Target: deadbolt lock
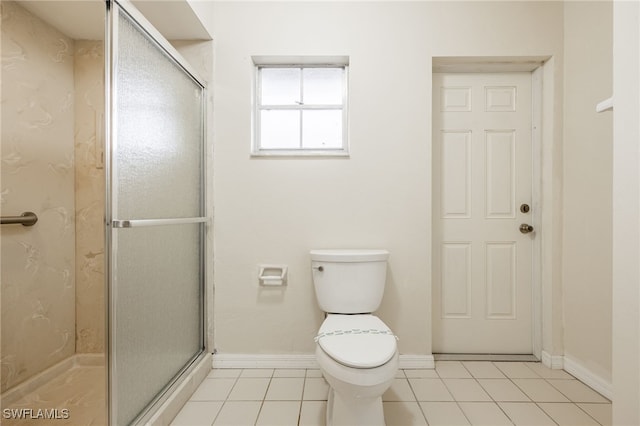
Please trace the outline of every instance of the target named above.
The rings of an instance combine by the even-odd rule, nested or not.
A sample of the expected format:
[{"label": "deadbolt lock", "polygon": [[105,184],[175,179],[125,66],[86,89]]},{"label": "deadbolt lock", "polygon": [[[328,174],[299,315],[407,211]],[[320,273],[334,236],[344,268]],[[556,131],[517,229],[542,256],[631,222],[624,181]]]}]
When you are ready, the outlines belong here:
[{"label": "deadbolt lock", "polygon": [[528,204],[524,203],[525,204],[521,204],[520,209],[521,212],[524,213],[528,213],[530,210],[530,206]]}]

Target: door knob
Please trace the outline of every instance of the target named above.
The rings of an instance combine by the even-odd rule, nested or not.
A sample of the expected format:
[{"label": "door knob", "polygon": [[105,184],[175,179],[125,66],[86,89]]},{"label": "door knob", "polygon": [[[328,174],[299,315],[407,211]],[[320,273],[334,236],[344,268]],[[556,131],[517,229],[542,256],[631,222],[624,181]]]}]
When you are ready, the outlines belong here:
[{"label": "door knob", "polygon": [[528,224],[521,224],[519,228],[520,232],[524,234],[526,234],[531,232],[534,230],[533,226],[532,226]]}]

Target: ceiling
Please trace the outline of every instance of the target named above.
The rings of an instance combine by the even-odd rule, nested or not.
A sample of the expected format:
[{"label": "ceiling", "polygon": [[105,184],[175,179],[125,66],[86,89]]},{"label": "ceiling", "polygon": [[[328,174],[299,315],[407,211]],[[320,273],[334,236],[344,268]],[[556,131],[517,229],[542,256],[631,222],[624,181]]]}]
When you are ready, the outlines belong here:
[{"label": "ceiling", "polygon": [[[105,0],[20,0],[19,4],[63,33],[73,39],[100,40],[104,38],[105,18]],[[187,0],[133,0],[132,2],[153,26],[168,40],[205,40],[211,38]]]}]

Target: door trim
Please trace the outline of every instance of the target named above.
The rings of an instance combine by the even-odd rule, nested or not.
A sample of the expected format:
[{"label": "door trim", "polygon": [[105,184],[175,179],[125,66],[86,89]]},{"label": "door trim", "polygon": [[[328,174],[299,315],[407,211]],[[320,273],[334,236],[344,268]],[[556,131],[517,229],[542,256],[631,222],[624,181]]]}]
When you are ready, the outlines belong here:
[{"label": "door trim", "polygon": [[[543,359],[543,342],[551,338],[552,314],[546,304],[552,304],[550,287],[551,281],[543,287],[543,278],[551,276],[552,264],[545,264],[542,254],[543,247],[550,251],[552,247],[551,238],[547,238],[543,224],[543,220],[550,224],[552,200],[548,187],[543,192],[543,176],[551,179],[551,168],[543,169],[542,159],[546,155],[543,148],[550,146],[549,138],[554,132],[543,129],[543,117],[549,117],[553,110],[553,99],[544,96],[543,77],[552,78],[553,67],[544,67],[552,56],[534,56],[508,57],[432,57],[432,73],[504,73],[530,71],[532,82],[532,115],[531,119],[532,129],[532,220],[537,234],[532,247],[532,340],[533,356],[539,360]],[[432,230],[439,216],[432,212]],[[431,237],[432,265],[435,248]],[[433,163],[439,160],[431,155],[431,166],[433,171]],[[431,331],[431,342],[433,342],[433,321]],[[433,97],[433,77],[431,77],[431,88]],[[433,127],[433,110],[430,119]],[[432,275],[432,283],[436,281]],[[429,306],[432,308],[433,298]],[[432,197],[435,192],[432,187]]]},{"label": "door trim", "polygon": [[540,361],[542,357],[542,325],[543,321],[542,314],[542,292],[541,269],[542,265],[541,248],[541,241],[545,232],[542,226],[542,150],[542,115],[543,101],[542,80],[542,66],[538,66],[532,73],[532,117],[531,121],[532,127],[531,135],[532,139],[532,197],[533,203],[532,210],[532,219],[536,225],[537,238],[533,238],[532,253],[532,310],[533,316],[532,321],[533,355]]}]

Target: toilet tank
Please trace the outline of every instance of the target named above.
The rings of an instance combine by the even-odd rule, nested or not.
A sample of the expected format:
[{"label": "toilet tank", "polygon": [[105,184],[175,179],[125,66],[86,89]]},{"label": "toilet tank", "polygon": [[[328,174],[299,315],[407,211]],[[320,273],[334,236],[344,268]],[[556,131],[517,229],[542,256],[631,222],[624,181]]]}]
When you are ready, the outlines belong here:
[{"label": "toilet tank", "polygon": [[386,278],[386,269],[389,252],[384,250],[361,249],[363,250],[310,250],[313,280],[318,304],[322,310],[329,313],[350,314],[370,313],[377,310],[382,300]]}]

